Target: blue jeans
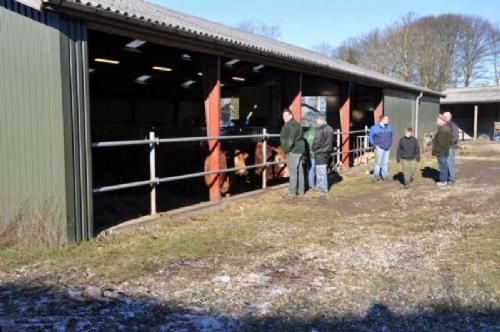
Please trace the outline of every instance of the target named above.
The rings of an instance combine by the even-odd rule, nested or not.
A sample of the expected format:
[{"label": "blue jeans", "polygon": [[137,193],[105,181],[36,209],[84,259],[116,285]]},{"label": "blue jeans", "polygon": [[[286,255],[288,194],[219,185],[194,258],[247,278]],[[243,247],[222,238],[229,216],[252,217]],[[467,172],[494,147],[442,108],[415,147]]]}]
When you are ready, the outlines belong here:
[{"label": "blue jeans", "polygon": [[455,164],[455,160],[456,148],[450,148],[449,150],[449,154],[447,159],[448,169],[449,174],[448,177],[448,181],[453,182],[455,181],[456,177]]},{"label": "blue jeans", "polygon": [[328,192],[328,181],[327,166],[326,164],[324,165],[317,165],[316,168],[316,187],[319,192],[326,193]]},{"label": "blue jeans", "polygon": [[389,174],[388,173],[388,164],[390,152],[390,150],[385,150],[379,147],[375,147],[375,163],[373,177],[377,178],[381,176],[383,178],[387,178]]},{"label": "blue jeans", "polygon": [[439,167],[439,173],[440,171],[439,177],[439,181],[442,182],[447,182],[449,173],[448,170],[448,156],[438,156],[437,159]]},{"label": "blue jeans", "polygon": [[309,159],[308,180],[308,188],[310,189],[315,187],[315,182],[316,172],[315,165],[315,161],[314,157]]}]

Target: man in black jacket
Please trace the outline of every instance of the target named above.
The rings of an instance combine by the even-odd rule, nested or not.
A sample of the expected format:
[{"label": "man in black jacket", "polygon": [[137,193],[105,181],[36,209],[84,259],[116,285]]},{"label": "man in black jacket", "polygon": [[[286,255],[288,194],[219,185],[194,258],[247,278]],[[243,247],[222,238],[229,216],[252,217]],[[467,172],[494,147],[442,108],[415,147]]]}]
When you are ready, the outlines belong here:
[{"label": "man in black jacket", "polygon": [[328,193],[328,181],[327,168],[333,149],[334,131],[326,122],[326,116],[322,114],[318,116],[316,120],[317,126],[315,134],[314,142],[312,146],[315,155],[316,171],[316,188],[320,193]]},{"label": "man in black jacket", "polygon": [[399,145],[397,151],[397,162],[402,164],[403,171],[404,177],[404,185],[405,189],[409,189],[413,180],[413,177],[417,167],[417,164],[420,160],[420,150],[419,145],[417,139],[413,135],[413,129],[408,127],[405,131],[405,136],[400,139]]}]

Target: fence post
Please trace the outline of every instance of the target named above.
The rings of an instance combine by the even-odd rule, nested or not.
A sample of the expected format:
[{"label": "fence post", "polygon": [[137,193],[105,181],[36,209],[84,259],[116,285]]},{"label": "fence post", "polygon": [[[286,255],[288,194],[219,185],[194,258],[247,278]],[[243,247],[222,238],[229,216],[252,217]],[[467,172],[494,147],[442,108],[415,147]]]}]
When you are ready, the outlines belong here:
[{"label": "fence post", "polygon": [[155,131],[149,132],[150,146],[149,160],[150,172],[150,180],[152,181],[151,185],[150,194],[150,214],[154,216],[157,212],[156,203],[156,149],[156,142]]},{"label": "fence post", "polygon": [[368,165],[368,156],[367,158],[366,154],[369,150],[369,130],[368,126],[365,126],[365,134],[364,145],[364,149],[363,153],[365,156],[365,165]]},{"label": "fence post", "polygon": [[337,129],[337,153],[336,158],[337,156],[336,163],[338,165],[340,161],[341,162],[342,155],[341,138],[341,130],[339,129]]},{"label": "fence post", "polygon": [[[267,163],[267,130],[265,127],[263,130],[263,144],[262,157],[263,163]],[[264,190],[267,186],[267,167],[264,167],[262,173],[262,187]]]}]

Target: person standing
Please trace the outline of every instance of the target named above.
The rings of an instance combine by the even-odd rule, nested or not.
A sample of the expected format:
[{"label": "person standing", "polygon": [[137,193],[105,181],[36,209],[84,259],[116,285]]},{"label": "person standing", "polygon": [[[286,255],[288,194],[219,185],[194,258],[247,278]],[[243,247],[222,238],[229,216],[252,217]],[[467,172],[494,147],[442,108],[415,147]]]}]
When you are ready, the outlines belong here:
[{"label": "person standing", "polygon": [[379,180],[387,181],[389,175],[388,164],[393,138],[393,130],[390,124],[390,120],[387,115],[383,115],[378,123],[372,126],[369,131],[369,140],[370,144],[375,150],[375,164],[373,176],[374,176],[374,181],[381,181]]},{"label": "person standing", "polygon": [[434,138],[433,142],[432,151],[432,155],[437,157],[439,168],[439,180],[437,183],[438,186],[442,187],[447,185],[448,177],[448,161],[447,163],[450,148],[452,140],[452,136],[450,128],[444,118],[440,115],[437,120],[437,124],[438,130]]},{"label": "person standing", "polygon": [[308,172],[307,176],[308,182],[308,189],[315,188],[316,182],[315,156],[314,152],[312,148],[314,141],[316,129],[315,126],[315,121],[313,118],[310,122],[309,127],[304,134],[304,138],[306,142],[306,147],[308,158]]},{"label": "person standing", "polygon": [[450,129],[452,138],[447,161],[449,174],[448,177],[448,184],[454,185],[456,179],[456,171],[455,162],[456,152],[458,147],[459,137],[459,130],[458,126],[452,119],[452,114],[449,112],[445,112],[442,116],[447,123]]},{"label": "person standing", "polygon": [[417,140],[413,135],[413,129],[409,127],[410,128],[406,128],[404,135],[400,140],[397,151],[397,162],[401,163],[403,171],[404,179],[404,188],[409,189],[414,178],[414,174],[417,168],[417,165],[420,160],[420,151],[419,144]]},{"label": "person standing", "polygon": [[328,180],[327,167],[329,164],[333,150],[334,130],[327,124],[325,115],[322,114],[316,117],[316,131],[314,141],[312,147],[315,155],[316,171],[316,188],[321,193],[328,193]]},{"label": "person standing", "polygon": [[304,175],[303,158],[305,151],[305,142],[303,136],[302,126],[293,118],[293,114],[290,109],[285,109],[282,114],[282,118],[285,123],[280,132],[280,143],[284,150],[286,155],[286,159],[290,178],[289,181],[288,197],[303,196],[305,191],[305,186],[304,184],[305,180]]}]

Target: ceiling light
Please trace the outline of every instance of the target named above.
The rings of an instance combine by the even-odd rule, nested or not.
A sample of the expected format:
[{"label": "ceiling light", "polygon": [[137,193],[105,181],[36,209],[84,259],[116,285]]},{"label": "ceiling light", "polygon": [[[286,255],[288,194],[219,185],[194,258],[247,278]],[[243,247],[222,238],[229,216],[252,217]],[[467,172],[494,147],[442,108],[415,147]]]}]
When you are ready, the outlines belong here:
[{"label": "ceiling light", "polygon": [[203,73],[202,72],[198,72],[197,75],[197,76],[202,77],[203,75]]},{"label": "ceiling light", "polygon": [[186,53],[185,53],[181,55],[182,60],[189,61],[191,61],[192,60],[190,55]]},{"label": "ceiling light", "polygon": [[231,80],[243,82],[247,80],[246,79],[242,77],[235,76],[231,78],[233,79]]},{"label": "ceiling light", "polygon": [[146,43],[145,41],[136,39],[132,41],[127,44],[126,45],[127,48],[135,49],[139,47],[140,47]]},{"label": "ceiling light", "polygon": [[229,67],[233,67],[232,66],[240,61],[239,59],[233,59],[231,60],[226,62],[225,65],[225,66]]},{"label": "ceiling light", "polygon": [[188,88],[196,82],[197,81],[191,80],[189,80],[187,81],[183,83],[182,82],[182,87],[184,88]]},{"label": "ceiling light", "polygon": [[91,68],[89,68],[89,73],[91,73],[95,72],[95,69]]},{"label": "ceiling light", "polygon": [[258,65],[252,68],[254,69],[251,69],[255,72],[258,72],[265,67],[265,66],[261,64],[262,65]]},{"label": "ceiling light", "polygon": [[138,77],[135,80],[136,83],[141,84],[146,84],[146,82],[153,76],[149,75],[142,75]]},{"label": "ceiling light", "polygon": [[159,71],[167,72],[171,72],[172,70],[172,68],[159,66],[153,66],[152,69]]},{"label": "ceiling light", "polygon": [[121,61],[109,59],[103,58],[95,58],[94,61],[96,62],[109,64],[118,65],[120,62]]}]

